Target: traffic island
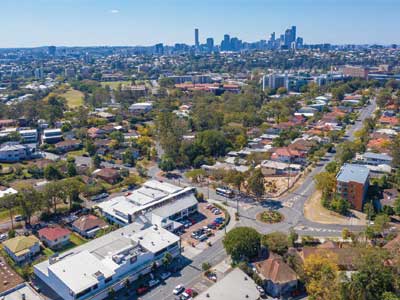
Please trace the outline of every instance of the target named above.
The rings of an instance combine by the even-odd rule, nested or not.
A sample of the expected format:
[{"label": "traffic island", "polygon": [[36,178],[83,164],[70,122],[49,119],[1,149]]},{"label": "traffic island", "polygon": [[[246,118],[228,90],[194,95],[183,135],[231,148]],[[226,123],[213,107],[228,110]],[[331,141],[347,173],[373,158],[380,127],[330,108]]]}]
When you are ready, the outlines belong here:
[{"label": "traffic island", "polygon": [[256,217],[257,220],[264,223],[271,224],[278,223],[283,221],[284,217],[280,212],[271,210],[267,210],[258,214]]}]

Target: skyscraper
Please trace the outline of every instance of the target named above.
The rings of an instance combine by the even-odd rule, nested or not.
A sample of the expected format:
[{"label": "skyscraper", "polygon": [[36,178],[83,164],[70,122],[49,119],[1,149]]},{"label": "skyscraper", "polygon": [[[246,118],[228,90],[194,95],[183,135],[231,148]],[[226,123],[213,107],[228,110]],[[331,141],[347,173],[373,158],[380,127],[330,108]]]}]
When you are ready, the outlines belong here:
[{"label": "skyscraper", "polygon": [[224,51],[229,51],[230,49],[230,37],[227,33],[226,35],[225,33],[223,41],[221,43],[221,50]]},{"label": "skyscraper", "polygon": [[49,46],[48,49],[48,54],[51,56],[55,56],[56,52],[56,46]]},{"label": "skyscraper", "polygon": [[296,30],[297,32],[296,26],[292,26],[291,29],[292,36],[291,38],[291,42],[295,42],[296,40]]},{"label": "skyscraper", "polygon": [[212,38],[207,38],[206,42],[207,48],[208,51],[211,52],[213,51],[214,47],[214,39]]},{"label": "skyscraper", "polygon": [[199,29],[197,28],[195,28],[195,47],[198,48],[199,48]]}]

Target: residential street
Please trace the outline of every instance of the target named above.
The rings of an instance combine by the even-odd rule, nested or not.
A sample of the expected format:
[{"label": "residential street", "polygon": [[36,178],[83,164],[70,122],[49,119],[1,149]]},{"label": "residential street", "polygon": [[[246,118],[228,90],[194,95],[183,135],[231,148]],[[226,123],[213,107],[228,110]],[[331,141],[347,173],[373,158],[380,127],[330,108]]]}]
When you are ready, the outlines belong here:
[{"label": "residential street", "polygon": [[[365,228],[362,226],[348,226],[332,224],[322,224],[310,221],[305,218],[303,212],[304,205],[308,198],[315,192],[315,188],[313,180],[314,176],[323,170],[328,162],[332,161],[334,156],[332,154],[328,154],[322,164],[313,169],[306,177],[301,185],[295,190],[283,196],[278,200],[282,203],[282,207],[277,210],[284,215],[284,220],[280,223],[267,225],[256,220],[256,215],[266,209],[262,204],[254,202],[248,203],[239,198],[240,221],[235,224],[235,226],[250,226],[265,234],[276,231],[288,232],[290,228],[294,228],[300,235],[309,235],[323,237],[341,236],[342,229],[345,227],[352,231],[360,231]],[[192,261],[186,261],[187,265],[181,271],[170,278],[163,284],[153,290],[142,297],[142,299],[166,299],[175,299],[172,291],[176,285],[182,284],[186,287],[190,288],[202,281],[201,263],[208,262],[214,266],[227,258],[222,243],[222,237],[217,242],[194,257]],[[346,134],[349,140],[354,140],[353,133],[361,129],[363,120],[372,114],[376,107],[375,100],[362,110],[358,121],[347,129]],[[206,187],[198,187],[198,190],[202,192],[205,196],[223,202],[228,200],[220,196],[216,195],[214,190]],[[227,202],[231,209],[236,209],[237,202],[236,199]],[[151,171],[152,176],[156,176],[159,171],[155,166]],[[179,181],[180,184],[190,184],[182,177]],[[165,180],[178,184],[177,180]]]}]

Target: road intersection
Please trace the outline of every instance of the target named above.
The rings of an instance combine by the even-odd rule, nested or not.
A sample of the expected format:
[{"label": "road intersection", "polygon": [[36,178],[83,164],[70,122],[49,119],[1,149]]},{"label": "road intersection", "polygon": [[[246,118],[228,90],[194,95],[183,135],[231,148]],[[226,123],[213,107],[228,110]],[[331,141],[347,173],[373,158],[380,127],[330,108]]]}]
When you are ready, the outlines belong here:
[{"label": "road intersection", "polygon": [[[327,154],[324,160],[305,177],[301,185],[294,190],[279,198],[274,200],[274,206],[277,202],[281,204],[277,210],[284,215],[284,219],[282,222],[275,224],[266,224],[255,219],[258,214],[266,209],[264,203],[244,201],[244,199],[227,199],[220,196],[216,195],[214,190],[207,187],[198,187],[197,189],[209,198],[226,203],[231,211],[239,206],[240,220],[233,226],[248,226],[256,229],[263,234],[270,233],[276,231],[288,232],[292,228],[301,235],[307,235],[319,237],[339,237],[344,227],[352,231],[356,232],[364,230],[364,226],[345,225],[333,224],[323,224],[311,221],[305,218],[303,211],[305,203],[310,196],[315,192],[314,176],[324,170],[326,164],[334,159],[333,154]],[[192,287],[199,283],[203,280],[201,266],[203,262],[208,262],[214,266],[228,258],[222,244],[222,237],[211,245],[189,261],[186,261],[186,266],[178,273],[169,279],[163,284],[142,297],[143,300],[158,299],[176,299],[172,294],[173,289],[177,284],[182,284],[186,287]],[[374,100],[361,110],[358,120],[346,130],[345,139],[352,141],[354,138],[354,133],[362,128],[363,121],[373,113],[376,107]],[[154,176],[159,171],[155,168],[148,173]],[[188,184],[183,176],[178,184]],[[170,182],[177,184],[176,180]]]}]

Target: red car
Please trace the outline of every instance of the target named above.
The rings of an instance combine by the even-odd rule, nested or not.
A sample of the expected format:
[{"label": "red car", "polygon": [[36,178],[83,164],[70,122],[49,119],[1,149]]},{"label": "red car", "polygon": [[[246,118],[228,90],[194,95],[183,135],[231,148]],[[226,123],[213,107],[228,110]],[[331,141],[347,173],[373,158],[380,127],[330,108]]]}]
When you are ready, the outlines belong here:
[{"label": "red car", "polygon": [[141,295],[145,294],[148,290],[148,287],[144,286],[140,287],[136,290],[137,295]]}]

